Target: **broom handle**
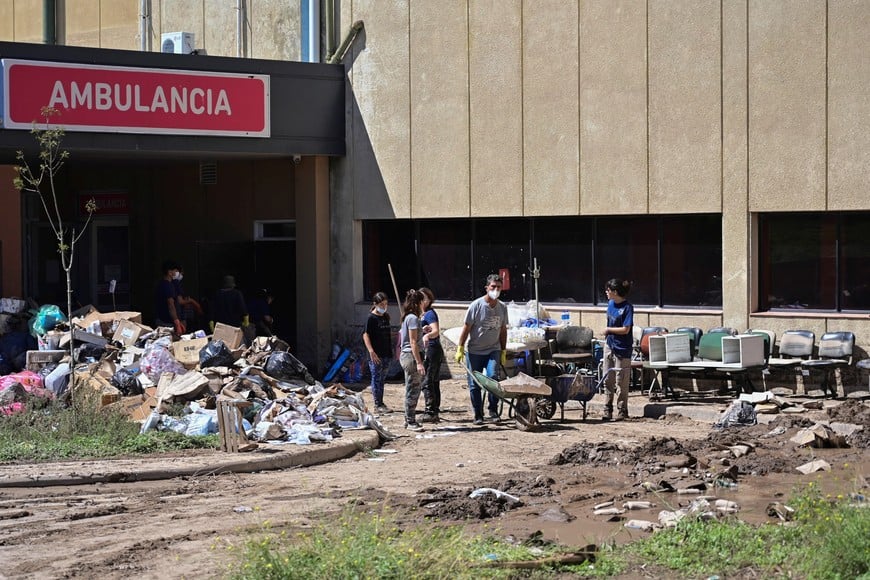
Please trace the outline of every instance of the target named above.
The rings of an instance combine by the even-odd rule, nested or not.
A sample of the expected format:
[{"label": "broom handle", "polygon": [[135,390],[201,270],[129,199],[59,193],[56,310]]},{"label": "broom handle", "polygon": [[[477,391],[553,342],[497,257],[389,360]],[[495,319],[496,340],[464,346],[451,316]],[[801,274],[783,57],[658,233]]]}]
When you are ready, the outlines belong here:
[{"label": "broom handle", "polygon": [[387,264],[389,273],[392,283],[395,294],[397,298],[397,303],[401,313],[402,302],[397,287],[395,278],[390,263]]}]

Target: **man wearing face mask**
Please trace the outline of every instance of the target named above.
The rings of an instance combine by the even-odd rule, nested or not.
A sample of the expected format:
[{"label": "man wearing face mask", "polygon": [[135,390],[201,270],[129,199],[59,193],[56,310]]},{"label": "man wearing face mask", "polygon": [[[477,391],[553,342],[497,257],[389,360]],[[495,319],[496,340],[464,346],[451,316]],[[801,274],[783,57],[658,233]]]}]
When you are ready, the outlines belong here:
[{"label": "man wearing face mask", "polygon": [[163,277],[159,281],[155,291],[155,326],[167,326],[174,327],[176,334],[184,334],[186,330],[183,322],[180,318],[177,309],[177,293],[173,282],[179,275],[179,266],[175,261],[168,260],[163,263],[162,268]]},{"label": "man wearing face mask", "polygon": [[[507,307],[498,299],[502,286],[502,278],[496,274],[491,274],[486,278],[485,295],[475,300],[469,305],[460,337],[455,359],[457,363],[463,364],[463,358],[467,356],[468,370],[483,372],[490,376],[495,376],[496,365],[500,363],[504,365],[506,357],[507,325],[508,318]],[[479,425],[483,423],[484,414],[483,407],[483,394],[480,388],[469,375],[469,389],[471,401],[474,411],[474,424]],[[489,392],[488,399],[489,418],[495,421],[499,420],[497,397]],[[468,340],[466,353],[466,340]]]}]

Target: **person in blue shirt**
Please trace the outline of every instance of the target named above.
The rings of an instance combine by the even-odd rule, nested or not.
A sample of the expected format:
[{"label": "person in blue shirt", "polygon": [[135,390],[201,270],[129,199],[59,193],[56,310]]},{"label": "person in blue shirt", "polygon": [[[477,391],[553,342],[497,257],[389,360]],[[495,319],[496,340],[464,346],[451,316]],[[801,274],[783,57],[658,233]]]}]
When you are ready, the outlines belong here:
[{"label": "person in blue shirt", "polygon": [[158,282],[155,292],[155,326],[162,326],[173,327],[177,335],[185,334],[186,329],[177,309],[177,292],[173,282],[179,275],[180,266],[175,261],[167,260],[162,265],[162,277]]},{"label": "person in blue shirt", "polygon": [[633,349],[633,305],[625,299],[631,289],[631,281],[615,278],[608,281],[605,286],[605,293],[608,300],[607,315],[607,327],[603,330],[606,338],[603,356],[603,371],[605,375],[605,383],[606,395],[604,412],[602,420],[609,421],[613,419],[613,400],[616,393],[617,420],[628,419],[628,399]]},{"label": "person in blue shirt", "polygon": [[421,287],[419,293],[423,295],[422,307],[423,311],[422,321],[423,327],[423,344],[425,352],[424,364],[425,372],[423,379],[422,388],[424,396],[425,410],[422,420],[426,422],[439,422],[439,411],[441,403],[440,374],[444,354],[440,339],[440,326],[438,316],[433,306],[435,299],[433,291],[426,287]]}]

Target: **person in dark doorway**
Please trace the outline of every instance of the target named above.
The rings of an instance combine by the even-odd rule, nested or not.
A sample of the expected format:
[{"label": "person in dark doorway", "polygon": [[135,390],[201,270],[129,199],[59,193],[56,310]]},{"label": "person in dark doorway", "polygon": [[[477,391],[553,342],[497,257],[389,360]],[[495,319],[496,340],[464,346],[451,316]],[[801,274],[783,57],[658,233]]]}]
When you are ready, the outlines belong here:
[{"label": "person in dark doorway", "polygon": [[155,326],[174,327],[176,334],[180,335],[186,333],[186,328],[178,313],[177,293],[173,281],[179,273],[180,266],[174,261],[168,260],[163,263],[162,268],[163,277],[159,281],[155,290]]},{"label": "person in dark doorway", "polygon": [[255,326],[255,336],[273,336],[275,332],[274,327],[274,320],[271,313],[271,305],[273,301],[273,294],[267,289],[258,289],[254,297],[247,304],[251,324]]},{"label": "person in dark doorway", "polygon": [[249,315],[243,294],[237,289],[234,276],[228,275],[223,277],[221,290],[220,288],[211,302],[210,330],[214,331],[215,324],[221,323],[240,328],[248,326],[249,322]]},{"label": "person in dark doorway", "polygon": [[184,268],[180,264],[178,270],[174,276],[172,282],[176,292],[177,300],[176,311],[185,326],[186,331],[192,331],[200,329],[203,314],[203,310],[199,302],[186,293],[183,282],[184,274]]},{"label": "person in dark doorway", "polygon": [[631,368],[631,359],[633,352],[633,305],[625,299],[631,288],[631,281],[615,278],[608,281],[605,286],[605,293],[608,300],[607,313],[607,327],[603,330],[606,338],[603,356],[603,370],[605,377],[606,399],[602,420],[609,421],[613,419],[613,403],[615,390],[617,405],[617,420],[628,419],[628,396]]},{"label": "person in dark doorway", "polygon": [[405,421],[405,428],[411,431],[421,431],[422,427],[416,422],[416,409],[422,387],[422,377],[425,371],[423,362],[422,343],[422,327],[421,320],[423,295],[414,288],[407,292],[402,308],[403,317],[400,334],[401,340],[401,348],[400,361],[405,377],[405,399],[404,403]]},{"label": "person in dark doorway", "polygon": [[369,356],[369,368],[371,376],[371,390],[374,402],[375,412],[379,414],[386,414],[392,412],[383,402],[385,380],[393,355],[390,315],[387,311],[388,303],[388,296],[383,292],[376,292],[372,299],[372,305],[362,337]]},{"label": "person in dark doorway", "polygon": [[[498,300],[502,286],[502,278],[496,274],[491,274],[486,278],[485,295],[475,300],[469,305],[460,337],[455,359],[457,363],[463,364],[463,359],[466,355],[464,345],[468,338],[467,370],[483,372],[492,377],[496,376],[496,365],[500,362],[503,367],[506,361],[507,326],[508,314],[506,305]],[[474,411],[474,424],[479,425],[483,423],[483,394],[480,387],[469,374],[469,389],[471,401]],[[490,392],[488,397],[489,419],[499,421],[498,398]]]},{"label": "person in dark doorway", "polygon": [[440,372],[444,354],[440,339],[440,328],[438,316],[433,307],[435,298],[432,290],[423,286],[419,291],[423,296],[422,308],[423,312],[422,321],[423,329],[423,345],[425,353],[424,364],[425,371],[422,388],[424,396],[425,411],[421,421],[428,422],[439,422],[439,411],[441,403]]}]

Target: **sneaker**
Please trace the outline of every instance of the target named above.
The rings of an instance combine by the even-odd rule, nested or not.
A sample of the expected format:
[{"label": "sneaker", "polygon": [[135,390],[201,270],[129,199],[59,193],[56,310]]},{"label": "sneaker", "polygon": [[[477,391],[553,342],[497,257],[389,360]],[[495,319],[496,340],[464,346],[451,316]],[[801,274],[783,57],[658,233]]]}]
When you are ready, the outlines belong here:
[{"label": "sneaker", "polygon": [[490,412],[488,419],[495,422],[500,421],[500,416],[498,413],[494,412]]},{"label": "sneaker", "polygon": [[436,423],[440,422],[439,416],[436,414],[429,413],[425,413],[420,416],[419,421],[429,423]]},{"label": "sneaker", "polygon": [[483,418],[477,417],[479,418],[475,418],[473,422],[474,425],[483,425],[484,421],[483,422]]},{"label": "sneaker", "polygon": [[376,413],[381,415],[388,414],[392,412],[386,405],[380,404],[382,405],[377,405],[375,408]]},{"label": "sneaker", "polygon": [[405,425],[405,429],[412,431],[418,432],[423,431],[423,427],[417,423],[406,423]]},{"label": "sneaker", "polygon": [[612,421],[612,415],[608,413],[606,413],[602,415],[601,420],[603,422],[608,422]]},{"label": "sneaker", "polygon": [[616,420],[617,421],[621,421],[626,420],[630,417],[626,414],[623,414],[621,413],[617,415]]}]

